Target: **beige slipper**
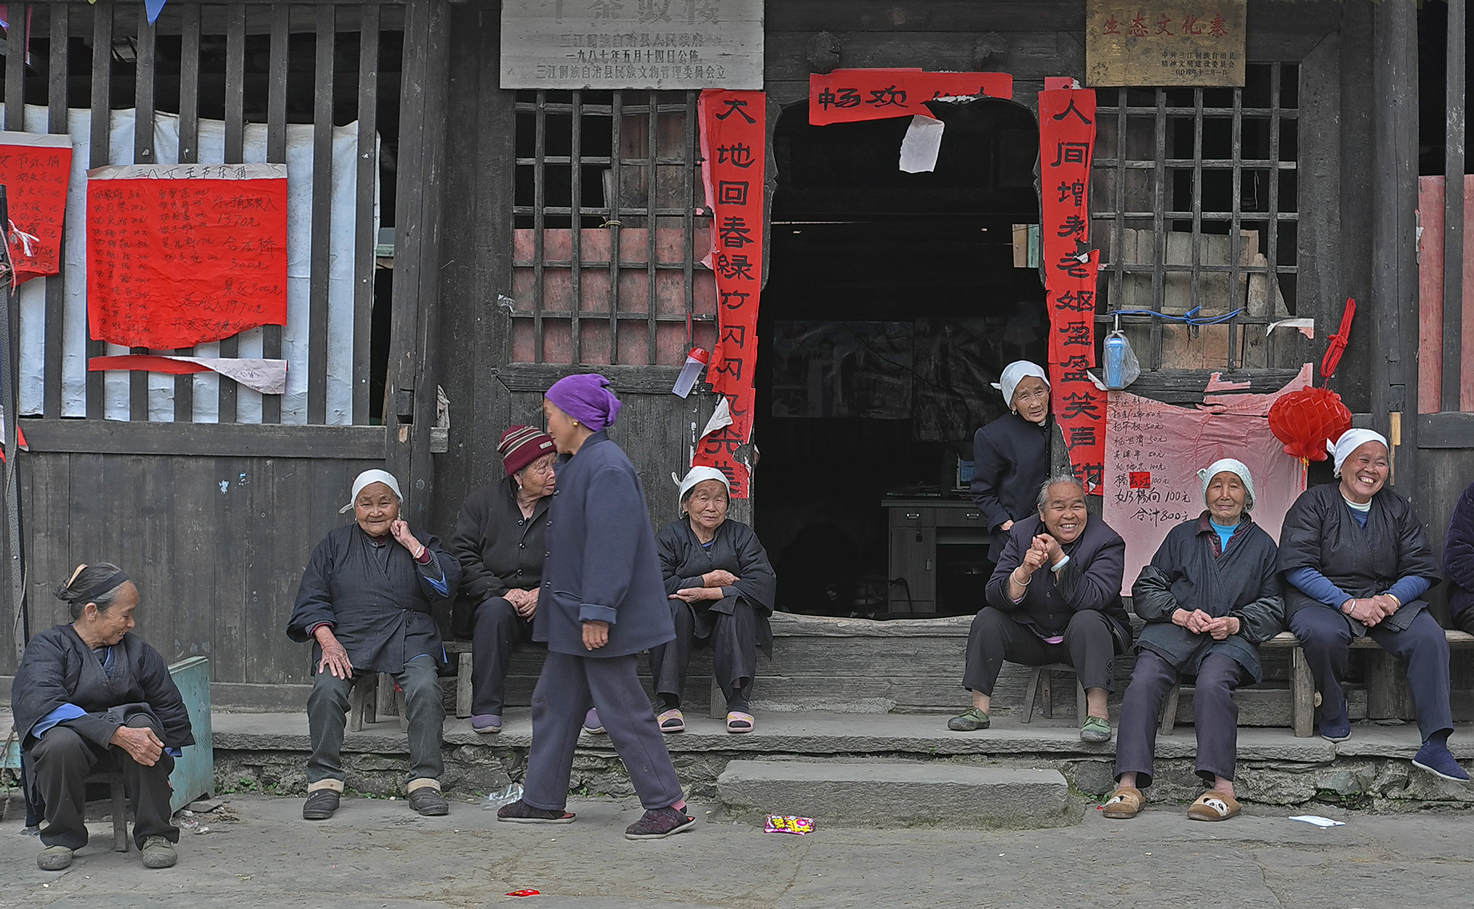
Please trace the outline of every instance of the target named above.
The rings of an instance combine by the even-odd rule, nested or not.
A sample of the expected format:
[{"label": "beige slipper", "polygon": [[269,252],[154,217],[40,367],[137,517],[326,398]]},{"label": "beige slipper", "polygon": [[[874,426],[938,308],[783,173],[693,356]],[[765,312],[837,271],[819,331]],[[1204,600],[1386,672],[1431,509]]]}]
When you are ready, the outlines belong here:
[{"label": "beige slipper", "polygon": [[1117,819],[1130,819],[1135,817],[1144,805],[1144,797],[1138,789],[1133,787],[1117,787],[1102,807],[1102,813],[1106,818]]},{"label": "beige slipper", "polygon": [[1188,808],[1188,816],[1192,819],[1207,821],[1222,821],[1241,814],[1241,805],[1233,797],[1216,790],[1208,790]]}]

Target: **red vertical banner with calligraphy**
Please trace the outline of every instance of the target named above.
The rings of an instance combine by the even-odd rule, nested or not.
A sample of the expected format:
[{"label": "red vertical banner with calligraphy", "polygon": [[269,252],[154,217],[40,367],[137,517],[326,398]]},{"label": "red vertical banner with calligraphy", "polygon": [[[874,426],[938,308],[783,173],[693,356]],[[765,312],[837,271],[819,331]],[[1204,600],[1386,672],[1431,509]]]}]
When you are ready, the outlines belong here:
[{"label": "red vertical banner with calligraphy", "polygon": [[1095,132],[1096,100],[1093,90],[1068,88],[1039,92],[1042,254],[1047,309],[1050,323],[1048,351],[1051,382],[1051,407],[1061,428],[1075,474],[1091,495],[1102,490],[1105,431],[1106,396],[1086,371],[1096,365],[1094,321],[1099,253],[1090,249],[1088,190]]},{"label": "red vertical banner with calligraphy", "polygon": [[70,137],[4,132],[0,134],[0,185],[5,185],[9,225],[10,252],[14,268],[14,283],[18,285],[33,277],[53,275],[59,273],[61,237],[72,157]]},{"label": "red vertical banner with calligraphy", "polygon": [[738,456],[738,449],[749,441],[755,409],[755,372],[757,353],[757,324],[763,262],[766,125],[766,97],[761,91],[704,90],[698,104],[703,181],[712,215],[711,249],[705,262],[714,273],[718,296],[717,318],[718,338],[706,372],[713,391],[725,399],[731,422],[700,437],[692,464],[716,467],[728,477],[733,498],[747,498],[751,467]]}]

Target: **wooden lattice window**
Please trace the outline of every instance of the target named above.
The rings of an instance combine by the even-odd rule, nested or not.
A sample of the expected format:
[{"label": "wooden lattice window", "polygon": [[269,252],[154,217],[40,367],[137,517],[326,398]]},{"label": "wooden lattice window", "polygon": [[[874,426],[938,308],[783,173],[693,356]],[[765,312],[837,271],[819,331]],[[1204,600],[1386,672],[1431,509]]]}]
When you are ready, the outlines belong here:
[{"label": "wooden lattice window", "polygon": [[517,362],[604,365],[679,365],[692,344],[710,348],[715,336],[715,288],[711,274],[700,262],[709,247],[709,223],[700,173],[696,92],[605,91],[522,91],[517,96],[512,360]]},{"label": "wooden lattice window", "polygon": [[1265,325],[1295,314],[1298,222],[1298,67],[1290,63],[1248,64],[1244,89],[1166,88],[1100,90],[1092,191],[1092,236],[1101,250],[1100,298],[1106,311],[1146,309],[1180,316],[1196,309],[1199,318],[1213,318],[1240,311],[1218,324],[1187,331],[1171,328],[1172,322],[1149,316],[1122,319],[1145,369],[1166,365],[1210,368],[1270,366]]}]

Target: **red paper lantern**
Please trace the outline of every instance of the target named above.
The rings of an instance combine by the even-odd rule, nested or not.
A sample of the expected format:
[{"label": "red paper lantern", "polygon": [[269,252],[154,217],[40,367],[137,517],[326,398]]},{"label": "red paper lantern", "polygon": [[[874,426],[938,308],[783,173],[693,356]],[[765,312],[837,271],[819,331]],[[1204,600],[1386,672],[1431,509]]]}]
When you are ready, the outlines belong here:
[{"label": "red paper lantern", "polygon": [[1336,393],[1324,388],[1310,387],[1283,395],[1271,406],[1268,416],[1269,425],[1275,437],[1282,442],[1286,454],[1308,460],[1321,461],[1327,458],[1326,442],[1337,438],[1351,427],[1351,414]]}]

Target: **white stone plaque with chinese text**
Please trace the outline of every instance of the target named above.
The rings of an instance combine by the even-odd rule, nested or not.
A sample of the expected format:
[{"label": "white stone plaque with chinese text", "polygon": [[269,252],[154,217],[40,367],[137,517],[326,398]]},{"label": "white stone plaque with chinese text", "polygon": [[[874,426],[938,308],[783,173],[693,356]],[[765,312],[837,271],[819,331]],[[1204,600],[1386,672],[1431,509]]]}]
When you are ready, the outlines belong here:
[{"label": "white stone plaque with chinese text", "polygon": [[1192,0],[1172,2],[1144,2],[1140,0],[1087,0],[1085,26],[1086,48],[1086,84],[1091,87],[1114,86],[1194,86],[1243,87],[1245,78],[1246,0]]},{"label": "white stone plaque with chinese text", "polygon": [[763,89],[763,0],[503,0],[500,86],[505,89],[717,89]]}]

